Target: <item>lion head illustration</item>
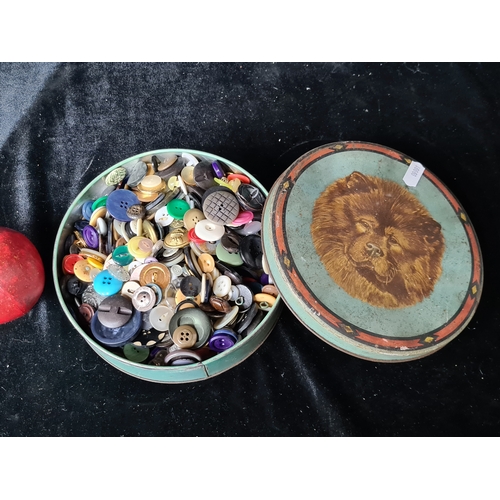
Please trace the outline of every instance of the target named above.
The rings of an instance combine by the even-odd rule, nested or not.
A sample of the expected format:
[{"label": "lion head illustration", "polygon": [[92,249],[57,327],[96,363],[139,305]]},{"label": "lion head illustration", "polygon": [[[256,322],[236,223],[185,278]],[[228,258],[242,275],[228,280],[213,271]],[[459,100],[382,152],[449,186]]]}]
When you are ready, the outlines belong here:
[{"label": "lion head illustration", "polygon": [[332,279],[351,296],[378,307],[394,309],[415,305],[430,295],[442,272],[441,263],[445,245],[440,224],[435,221],[417,198],[395,182],[355,172],[334,182],[325,189],[315,202],[311,230],[313,242],[320,259]]}]

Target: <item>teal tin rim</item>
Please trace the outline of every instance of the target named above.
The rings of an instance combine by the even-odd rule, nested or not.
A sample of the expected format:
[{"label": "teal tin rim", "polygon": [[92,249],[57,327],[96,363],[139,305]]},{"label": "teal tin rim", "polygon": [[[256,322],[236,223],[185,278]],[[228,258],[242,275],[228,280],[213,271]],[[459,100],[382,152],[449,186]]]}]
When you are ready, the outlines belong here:
[{"label": "teal tin rim", "polygon": [[121,161],[109,168],[97,177],[82,190],[72,203],[63,217],[56,236],[52,262],[52,272],[56,293],[60,304],[66,316],[74,328],[93,350],[105,361],[123,373],[145,381],[168,384],[174,384],[196,382],[205,380],[225,372],[242,362],[257,350],[267,338],[278,321],[282,307],[282,302],[279,296],[272,308],[253,332],[229,349],[207,360],[189,365],[159,367],[132,362],[106,349],[89,336],[80,326],[74,317],[64,299],[60,286],[64,240],[71,233],[74,222],[80,218],[82,205],[85,201],[99,198],[108,187],[103,180],[110,172],[119,167],[130,168],[139,160],[154,155],[159,157],[171,153],[177,154],[188,153],[200,158],[212,161],[218,160],[224,163],[235,173],[241,173],[249,177],[254,184],[267,196],[268,192],[264,187],[253,175],[230,160],[210,153],[188,149],[174,148],[172,149],[159,149],[138,154]]},{"label": "teal tin rim", "polygon": [[[344,352],[369,361],[398,362],[418,359],[436,352],[456,337],[470,322],[478,306],[483,286],[483,265],[479,243],[469,217],[451,192],[432,172],[402,153],[381,145],[358,141],[330,143],[313,149],[296,160],[279,178],[270,190],[263,213],[262,236],[266,260],[281,297],[288,307],[307,328],[328,344]],[[406,181],[410,172],[422,173],[416,185]]]}]

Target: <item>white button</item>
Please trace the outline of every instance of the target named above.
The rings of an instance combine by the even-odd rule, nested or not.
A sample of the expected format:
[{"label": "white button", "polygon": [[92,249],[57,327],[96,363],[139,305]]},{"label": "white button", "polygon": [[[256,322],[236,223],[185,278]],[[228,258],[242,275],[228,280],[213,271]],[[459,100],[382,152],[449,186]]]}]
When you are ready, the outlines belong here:
[{"label": "white button", "polygon": [[259,221],[252,221],[237,229],[236,232],[241,235],[245,236],[253,234],[257,234],[261,229],[261,222]]},{"label": "white button", "polygon": [[217,278],[214,282],[213,287],[213,293],[218,297],[224,297],[230,293],[232,284],[231,280],[228,276],[222,275]]},{"label": "white button", "polygon": [[121,291],[121,295],[131,298],[136,290],[140,287],[140,283],[133,281],[127,281],[122,287]]},{"label": "white button", "polygon": [[199,160],[193,155],[189,153],[182,153],[182,157],[186,159],[187,161],[186,166],[194,166],[199,163]]},{"label": "white button", "polygon": [[165,305],[158,305],[151,310],[149,315],[149,319],[152,325],[156,330],[164,332],[168,330],[169,324],[171,318],[174,314],[174,309],[170,308]]},{"label": "white button", "polygon": [[231,311],[221,318],[217,320],[214,324],[214,329],[218,329],[223,327],[229,324],[234,320],[237,315],[239,311],[239,307],[238,306],[234,306]]},{"label": "white button", "polygon": [[142,269],[148,265],[149,264],[143,263],[133,269],[134,270],[130,272],[130,266],[129,264],[130,280],[133,281],[140,281],[140,276]]},{"label": "white button", "polygon": [[106,236],[107,234],[107,225],[103,218],[101,218],[101,217],[97,219],[97,226],[99,234]]},{"label": "white button", "polygon": [[168,214],[167,207],[165,206],[156,211],[155,216],[155,222],[159,223],[161,226],[165,227],[169,225],[173,222],[174,218]]},{"label": "white button", "polygon": [[195,233],[197,236],[205,241],[217,241],[222,238],[225,232],[224,226],[219,224],[214,223],[206,219],[199,221],[195,226]]}]

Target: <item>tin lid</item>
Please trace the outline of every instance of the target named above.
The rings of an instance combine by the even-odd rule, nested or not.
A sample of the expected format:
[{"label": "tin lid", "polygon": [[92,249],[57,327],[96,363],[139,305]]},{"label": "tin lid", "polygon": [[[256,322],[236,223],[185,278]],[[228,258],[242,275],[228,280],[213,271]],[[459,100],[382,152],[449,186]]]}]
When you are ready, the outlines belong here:
[{"label": "tin lid", "polygon": [[274,184],[267,199],[262,224],[263,248],[270,273],[285,303],[305,326],[329,344],[351,355],[374,361],[398,362],[416,359],[432,354],[456,337],[470,321],[478,305],[483,285],[483,267],[479,243],[469,218],[452,193],[432,172],[402,153],[380,145],[358,141],[333,143],[316,148],[297,159]]}]

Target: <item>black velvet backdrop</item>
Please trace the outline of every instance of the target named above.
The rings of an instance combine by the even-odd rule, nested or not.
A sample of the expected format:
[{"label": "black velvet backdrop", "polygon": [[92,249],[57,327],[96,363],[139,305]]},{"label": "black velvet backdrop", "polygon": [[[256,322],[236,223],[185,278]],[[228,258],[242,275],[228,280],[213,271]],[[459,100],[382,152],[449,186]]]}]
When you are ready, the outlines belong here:
[{"label": "black velvet backdrop", "polygon": [[[22,232],[38,247],[45,265],[46,285],[40,301],[27,316],[0,327],[0,436],[498,436],[500,420],[499,378],[500,372],[498,293],[499,276],[497,227],[500,149],[499,125],[500,71],[499,64],[325,63],[8,64],[0,63],[0,224]],[[383,364],[360,360],[328,346],[304,328],[286,308],[266,343],[244,363],[208,381],[179,386],[148,383],[119,372],[95,354],[70,324],[59,305],[52,282],[51,263],[55,235],[63,215],[80,190],[99,173],[123,159],[144,151],[174,147],[203,150],[229,158],[254,174],[268,189],[284,169],[303,153],[319,145],[341,140],[360,140],[379,143],[403,152],[430,168],[456,195],[472,220],[482,248],[485,273],[483,296],[471,324],[451,343],[428,358],[401,364]]]}]

